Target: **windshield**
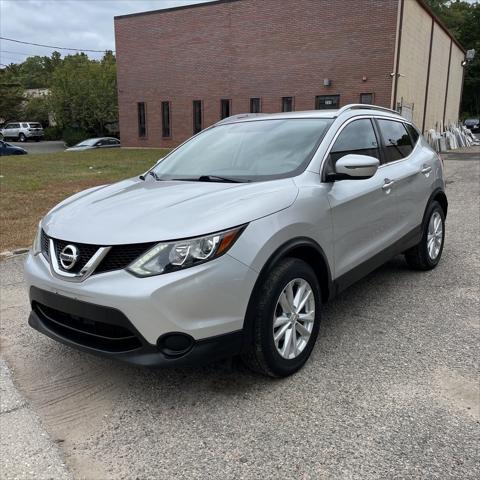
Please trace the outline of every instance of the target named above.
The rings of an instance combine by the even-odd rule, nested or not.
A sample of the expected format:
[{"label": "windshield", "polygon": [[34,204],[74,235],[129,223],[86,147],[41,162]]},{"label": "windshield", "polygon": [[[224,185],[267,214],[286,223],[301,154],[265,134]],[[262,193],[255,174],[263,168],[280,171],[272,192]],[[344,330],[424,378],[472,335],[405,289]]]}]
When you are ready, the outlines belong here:
[{"label": "windshield", "polygon": [[92,146],[99,140],[96,138],[92,138],[94,139],[88,139],[81,142],[75,145],[75,147]]},{"label": "windshield", "polygon": [[206,176],[228,177],[240,181],[257,181],[291,176],[303,170],[311,158],[332,120],[323,118],[310,118],[306,119],[277,119],[252,121],[221,125],[206,130],[186,143],[164,159],[154,168],[154,172],[160,180],[180,179],[191,180]]}]

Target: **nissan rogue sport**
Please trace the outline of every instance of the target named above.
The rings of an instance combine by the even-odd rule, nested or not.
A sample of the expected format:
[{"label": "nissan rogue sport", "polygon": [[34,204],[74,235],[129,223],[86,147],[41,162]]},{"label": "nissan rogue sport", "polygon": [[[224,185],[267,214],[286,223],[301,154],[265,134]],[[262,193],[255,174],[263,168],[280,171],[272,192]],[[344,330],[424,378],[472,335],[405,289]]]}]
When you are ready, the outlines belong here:
[{"label": "nissan rogue sport", "polygon": [[322,304],[397,254],[403,254],[409,266],[418,270],[434,269],[440,260],[444,241],[447,206],[442,162],[412,124],[391,110],[364,105],[349,105],[338,110],[233,116],[211,126],[179,146],[143,175],[109,185],[93,187],[68,198],[51,210],[41,222],[25,268],[31,304],[30,325],[47,336],[81,350],[145,366],[196,364],[239,354],[251,369],[277,378],[297,372],[310,356],[319,331]]}]

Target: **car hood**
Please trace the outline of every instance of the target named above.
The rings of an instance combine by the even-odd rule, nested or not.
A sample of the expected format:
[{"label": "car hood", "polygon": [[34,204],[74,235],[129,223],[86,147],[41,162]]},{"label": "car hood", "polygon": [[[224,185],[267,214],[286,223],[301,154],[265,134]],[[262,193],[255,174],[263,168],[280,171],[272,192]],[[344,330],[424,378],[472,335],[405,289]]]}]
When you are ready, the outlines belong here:
[{"label": "car hood", "polygon": [[170,240],[202,235],[244,224],[286,208],[294,202],[299,190],[292,179],[284,179],[262,182],[236,184],[228,183],[142,180],[135,178],[106,186],[96,187],[79,193],[65,200],[49,212],[42,222],[42,226],[48,236],[68,241],[101,245],[112,245]]}]

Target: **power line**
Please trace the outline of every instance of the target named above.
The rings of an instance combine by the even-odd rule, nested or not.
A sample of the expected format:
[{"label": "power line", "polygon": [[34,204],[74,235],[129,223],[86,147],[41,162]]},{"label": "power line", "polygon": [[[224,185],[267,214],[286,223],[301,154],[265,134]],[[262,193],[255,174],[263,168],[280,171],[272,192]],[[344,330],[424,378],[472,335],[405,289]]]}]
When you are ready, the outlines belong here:
[{"label": "power line", "polygon": [[35,46],[49,48],[59,50],[64,50],[81,52],[104,53],[109,49],[102,50],[84,49],[82,49],[65,47],[61,47],[49,45],[35,43],[31,42],[27,42],[10,38],[0,36],[0,39],[3,40],[17,43],[22,44]]}]

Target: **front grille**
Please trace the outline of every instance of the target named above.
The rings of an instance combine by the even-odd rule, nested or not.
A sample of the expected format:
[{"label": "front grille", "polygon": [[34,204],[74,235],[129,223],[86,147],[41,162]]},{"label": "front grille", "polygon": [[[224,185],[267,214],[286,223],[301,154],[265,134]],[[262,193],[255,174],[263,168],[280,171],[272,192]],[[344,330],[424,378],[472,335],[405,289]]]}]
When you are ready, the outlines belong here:
[{"label": "front grille", "polygon": [[99,265],[94,273],[101,273],[125,268],[140,256],[155,245],[155,243],[144,243],[140,244],[136,244],[113,246],[106,256]]},{"label": "front grille", "polygon": [[[97,251],[99,247],[94,245],[76,243],[74,244],[70,242],[54,239],[55,252],[58,260],[61,252],[66,246],[71,244],[77,246],[79,253],[79,258],[73,268],[68,271],[71,273],[78,273],[85,265],[90,259]],[[63,269],[60,264],[60,268]]]},{"label": "front grille", "polygon": [[43,254],[48,261],[49,258],[49,238],[42,229],[41,234],[41,249]]},{"label": "front grille", "polygon": [[[156,242],[145,243],[118,245],[113,246],[98,266],[93,274],[102,273],[124,269],[131,263],[148,250],[154,246]],[[85,265],[101,246],[100,245],[84,244],[53,239],[56,255],[58,260],[60,252],[69,244],[74,245],[78,248],[80,256],[75,266],[69,272],[74,273],[78,273]],[[49,238],[42,229],[41,236],[42,252],[47,259],[49,259]],[[60,268],[64,269],[59,265]]]},{"label": "front grille", "polygon": [[130,351],[141,347],[143,342],[130,330],[124,326],[106,323],[67,313],[33,301],[32,308],[46,326],[55,333],[69,340],[81,345],[108,352],[119,352]]}]

